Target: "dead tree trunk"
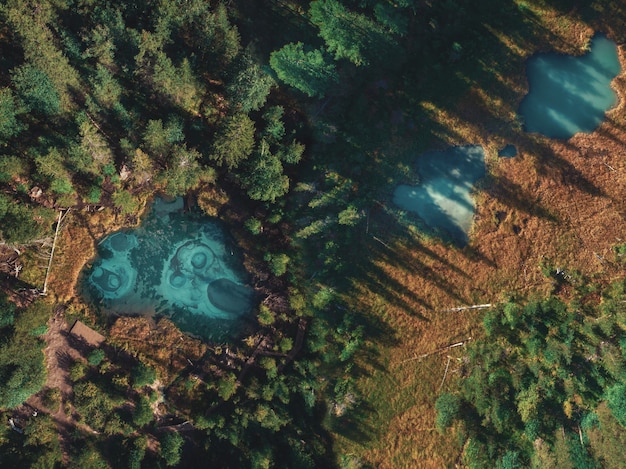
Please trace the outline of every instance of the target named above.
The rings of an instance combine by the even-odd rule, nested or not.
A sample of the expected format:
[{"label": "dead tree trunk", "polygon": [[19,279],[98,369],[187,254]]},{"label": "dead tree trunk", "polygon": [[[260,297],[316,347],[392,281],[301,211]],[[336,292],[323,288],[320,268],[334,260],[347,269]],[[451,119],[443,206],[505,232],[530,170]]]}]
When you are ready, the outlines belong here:
[{"label": "dead tree trunk", "polygon": [[47,295],[47,287],[49,274],[52,264],[54,252],[59,231],[61,223],[62,210],[60,210],[54,237],[47,269],[43,287],[42,295]]}]

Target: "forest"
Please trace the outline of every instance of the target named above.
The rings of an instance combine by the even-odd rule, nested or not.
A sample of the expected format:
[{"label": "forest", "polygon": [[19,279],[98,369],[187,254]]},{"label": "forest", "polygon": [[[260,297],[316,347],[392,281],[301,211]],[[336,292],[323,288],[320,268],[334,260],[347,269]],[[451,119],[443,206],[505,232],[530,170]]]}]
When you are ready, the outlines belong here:
[{"label": "forest", "polygon": [[[270,468],[465,467],[622,467],[626,432],[626,182],[623,146],[626,142],[626,82],[622,71],[613,83],[620,100],[597,131],[562,141],[526,133],[515,110],[528,89],[523,64],[536,52],[582,55],[598,30],[617,43],[623,70],[626,12],[620,1],[514,0],[261,0],[256,2],[199,0],[6,0],[0,4],[0,415],[0,466],[5,467],[77,468],[232,467]],[[156,197],[183,199],[186,213],[219,218],[243,252],[243,263],[257,299],[251,319],[237,337],[213,342],[182,332],[168,315],[103,314],[101,305],[82,296],[84,266],[92,262],[105,235],[139,225]],[[468,245],[460,246],[391,202],[397,184],[421,182],[413,169],[419,153],[469,143],[486,148],[486,174],[473,191],[477,209]],[[104,340],[84,341],[69,331],[78,320]],[[521,154],[505,162],[496,151],[510,141]]]}]

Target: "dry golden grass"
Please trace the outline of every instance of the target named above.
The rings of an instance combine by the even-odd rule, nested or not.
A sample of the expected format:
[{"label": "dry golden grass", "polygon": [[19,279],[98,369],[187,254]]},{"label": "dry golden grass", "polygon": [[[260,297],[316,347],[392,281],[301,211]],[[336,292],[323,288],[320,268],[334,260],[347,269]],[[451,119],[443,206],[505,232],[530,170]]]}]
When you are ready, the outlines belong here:
[{"label": "dry golden grass", "polygon": [[188,366],[188,360],[197,361],[206,353],[206,345],[199,340],[184,334],[168,319],[161,319],[156,322],[148,317],[121,317],[112,325],[110,332],[110,342],[136,356],[146,363],[155,367],[161,382],[167,385],[180,371]]}]

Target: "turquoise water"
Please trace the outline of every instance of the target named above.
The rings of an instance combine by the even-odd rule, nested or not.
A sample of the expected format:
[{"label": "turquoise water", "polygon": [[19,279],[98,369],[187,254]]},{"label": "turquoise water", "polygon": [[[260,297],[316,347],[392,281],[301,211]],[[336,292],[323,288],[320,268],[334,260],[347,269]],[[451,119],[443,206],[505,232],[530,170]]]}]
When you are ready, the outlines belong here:
[{"label": "turquoise water", "polygon": [[100,301],[104,310],[121,314],[163,314],[169,317],[183,330],[208,339],[224,338],[249,316],[253,300],[252,289],[245,284],[246,277],[235,247],[218,221],[199,214],[183,213],[183,203],[181,198],[168,202],[157,198],[150,212],[139,228],[112,233],[98,244],[98,256],[86,272],[86,286],[90,296]]},{"label": "turquoise water", "polygon": [[507,145],[500,150],[499,149],[498,155],[499,157],[510,158],[517,156],[517,148],[513,145],[511,144],[507,144]]},{"label": "turquoise water", "polygon": [[421,182],[417,186],[399,185],[394,191],[393,202],[402,209],[416,213],[435,233],[451,239],[459,245],[468,243],[468,234],[472,224],[475,208],[474,202],[470,194],[474,183],[485,175],[484,150],[481,146],[459,146],[443,151],[433,151],[422,154],[417,161],[417,171]]},{"label": "turquoise water", "polygon": [[603,121],[606,111],[617,103],[617,96],[610,86],[611,81],[621,70],[615,43],[600,34],[593,38],[590,51],[585,55],[577,57],[553,53],[541,53],[529,59],[527,69],[529,92],[520,104],[519,113],[523,117],[525,131],[536,132],[552,138],[567,139],[579,132],[591,132]]}]

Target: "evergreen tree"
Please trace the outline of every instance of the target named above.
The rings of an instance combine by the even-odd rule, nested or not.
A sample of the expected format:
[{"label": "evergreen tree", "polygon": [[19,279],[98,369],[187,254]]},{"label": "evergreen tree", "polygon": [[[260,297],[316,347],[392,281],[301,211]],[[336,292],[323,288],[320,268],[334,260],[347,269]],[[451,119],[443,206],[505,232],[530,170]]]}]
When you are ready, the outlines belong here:
[{"label": "evergreen tree", "polygon": [[270,59],[270,64],[280,80],[312,97],[324,97],[329,87],[338,81],[338,75],[332,62],[327,61],[322,51],[318,49],[305,51],[303,43],[299,42],[286,45],[278,51],[272,52]]},{"label": "evergreen tree", "polygon": [[58,92],[50,79],[46,73],[32,65],[25,64],[11,71],[12,80],[19,97],[21,98],[29,110],[41,116],[52,116],[59,113],[60,109],[60,100]]},{"label": "evergreen tree", "polygon": [[254,123],[246,114],[240,113],[227,118],[224,124],[218,132],[216,136],[212,147],[211,158],[217,161],[220,165],[225,166],[229,169],[236,168],[252,154],[255,142],[254,138],[255,128]]}]

